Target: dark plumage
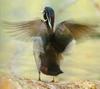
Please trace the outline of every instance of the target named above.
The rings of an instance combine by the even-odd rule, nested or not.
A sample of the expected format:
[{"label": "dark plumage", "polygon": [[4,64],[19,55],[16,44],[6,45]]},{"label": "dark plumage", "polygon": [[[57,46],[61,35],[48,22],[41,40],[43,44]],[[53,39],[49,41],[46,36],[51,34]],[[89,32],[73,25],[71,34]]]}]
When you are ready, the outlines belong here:
[{"label": "dark plumage", "polygon": [[[5,26],[8,28],[10,28],[9,33],[17,35],[20,35],[20,39],[22,36],[24,39],[28,37],[26,36],[30,37],[28,39],[36,37],[38,37],[41,39],[38,41],[42,41],[42,44],[41,42],[37,45],[40,45],[40,49],[42,46],[42,51],[37,52],[39,55],[39,57],[40,65],[37,61],[38,66],[39,76],[39,80],[41,79],[40,76],[40,72],[44,73],[44,74],[52,76],[56,76],[64,72],[60,69],[60,61],[62,58],[62,53],[67,49],[69,44],[74,40],[76,39],[76,40],[82,37],[84,37],[89,33],[93,32],[94,30],[93,31],[94,26],[90,25],[77,23],[73,21],[66,21],[66,20],[60,23],[54,28],[55,15],[54,10],[50,7],[45,7],[43,13],[44,20],[39,19],[39,20],[28,21],[24,22],[17,23],[11,22],[13,23],[4,21]],[[16,34],[17,33],[18,31],[18,34]],[[21,35],[22,34],[24,35]]]}]

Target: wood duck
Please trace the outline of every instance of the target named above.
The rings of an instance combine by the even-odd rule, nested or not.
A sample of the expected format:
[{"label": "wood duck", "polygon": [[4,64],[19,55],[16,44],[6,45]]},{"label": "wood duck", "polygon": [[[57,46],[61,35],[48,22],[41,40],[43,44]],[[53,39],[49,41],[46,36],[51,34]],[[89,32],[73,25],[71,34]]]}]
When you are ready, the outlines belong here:
[{"label": "wood duck", "polygon": [[[82,37],[86,37],[84,36],[92,32],[94,27],[95,26],[85,24],[81,24],[74,21],[73,20],[69,21],[66,20],[60,23],[54,28],[55,15],[54,10],[50,7],[45,7],[43,12],[43,16],[44,20],[40,19],[30,21],[18,22],[20,23],[12,22],[4,22],[5,26],[9,28],[9,32],[13,34],[18,32],[20,33],[16,34],[21,36],[17,36],[21,38],[22,36],[25,40],[25,38],[30,37],[28,39],[36,37],[39,37],[42,43],[37,43],[42,47],[42,51],[38,52],[38,58],[40,63],[38,68],[39,72],[39,80],[41,80],[40,75],[41,71],[44,74],[52,76],[56,76],[62,73],[64,73],[63,72],[60,67],[60,62],[62,58],[62,54],[67,48],[68,50],[69,44],[73,42],[73,40],[76,40]],[[38,48],[37,48],[38,50],[40,49]],[[25,35],[20,35],[23,34]],[[43,45],[40,45],[41,44]],[[53,80],[54,82],[54,79]]]}]

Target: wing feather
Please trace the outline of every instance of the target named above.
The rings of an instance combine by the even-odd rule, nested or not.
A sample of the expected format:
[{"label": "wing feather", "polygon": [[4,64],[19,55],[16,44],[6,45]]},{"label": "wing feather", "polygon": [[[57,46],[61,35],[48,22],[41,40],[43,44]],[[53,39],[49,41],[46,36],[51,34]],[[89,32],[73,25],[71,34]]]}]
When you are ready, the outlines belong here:
[{"label": "wing feather", "polygon": [[44,21],[40,19],[31,21],[17,22],[13,22],[3,21],[3,26],[6,30],[6,32],[10,34],[12,36],[14,36],[21,39],[27,39],[28,37],[28,40],[32,38],[34,36],[40,36],[44,34],[47,34],[47,29],[46,25]]},{"label": "wing feather", "polygon": [[65,22],[62,22],[56,26],[56,30],[55,33],[57,34],[61,34],[67,36],[65,35],[70,35],[74,38],[76,39],[80,39],[81,37],[85,37],[89,35],[91,34],[89,33],[93,33],[95,31],[94,27],[95,29],[96,25],[90,25],[77,23],[70,21],[71,22],[67,21],[63,21]]}]

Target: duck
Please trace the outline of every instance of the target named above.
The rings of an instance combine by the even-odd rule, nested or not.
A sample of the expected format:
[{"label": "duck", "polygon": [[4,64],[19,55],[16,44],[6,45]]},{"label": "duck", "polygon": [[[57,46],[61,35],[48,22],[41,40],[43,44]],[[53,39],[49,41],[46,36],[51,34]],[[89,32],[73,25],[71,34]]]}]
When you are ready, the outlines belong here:
[{"label": "duck", "polygon": [[[62,53],[63,55],[64,51],[68,49],[70,44],[74,44],[77,40],[78,39],[83,38],[81,37],[86,37],[86,35],[94,32],[94,26],[87,24],[78,23],[72,20],[65,20],[61,22],[55,26],[55,14],[54,9],[48,6],[46,6],[43,11],[43,19],[38,19],[29,21],[17,22],[12,22],[4,21],[5,26],[9,28],[9,33],[13,34],[16,33],[18,33],[12,36],[20,35],[17,37],[21,38],[21,37],[25,38],[23,39],[28,38],[28,40],[32,38],[34,42],[35,44],[36,42],[36,49],[39,51],[34,50],[34,56],[36,56],[38,53],[38,57],[35,57],[36,63],[38,68],[39,77],[38,80],[41,80],[41,73],[42,73],[49,76],[53,76],[53,80],[51,81],[55,82],[54,77],[60,75],[58,74],[62,74],[63,72],[60,67],[61,60],[63,59]],[[34,49],[34,47],[32,48]]]}]

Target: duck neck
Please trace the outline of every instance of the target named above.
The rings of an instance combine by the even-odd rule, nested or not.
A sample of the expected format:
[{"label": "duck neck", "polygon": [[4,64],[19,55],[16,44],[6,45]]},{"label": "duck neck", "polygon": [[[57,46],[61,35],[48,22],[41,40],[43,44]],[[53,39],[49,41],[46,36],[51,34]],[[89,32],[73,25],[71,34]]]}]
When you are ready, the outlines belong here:
[{"label": "duck neck", "polygon": [[46,20],[46,25],[48,29],[49,33],[53,33],[54,31],[54,17],[52,16],[51,18]]}]

